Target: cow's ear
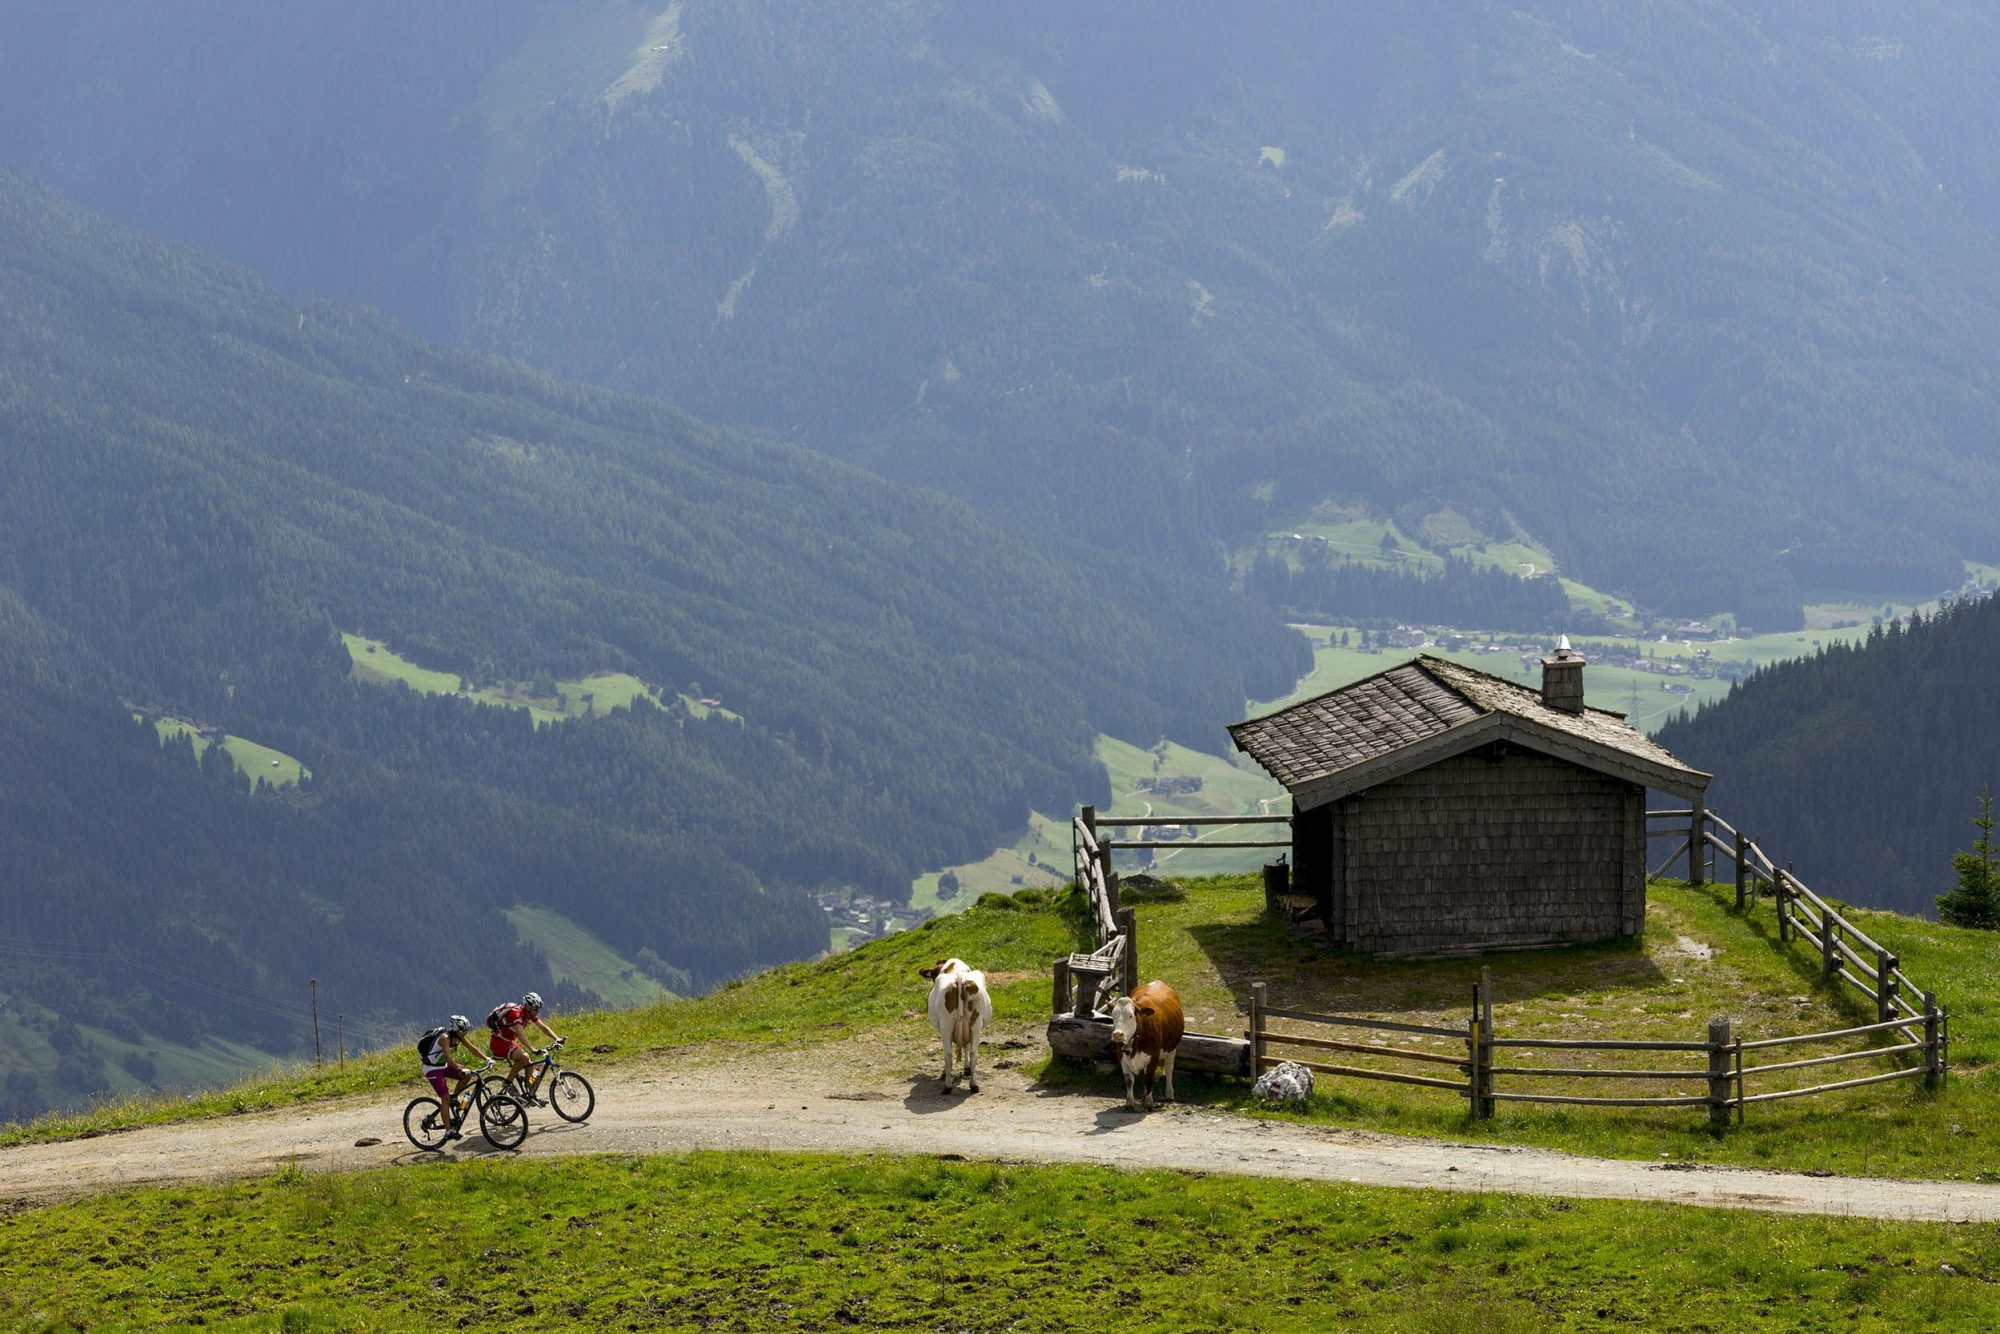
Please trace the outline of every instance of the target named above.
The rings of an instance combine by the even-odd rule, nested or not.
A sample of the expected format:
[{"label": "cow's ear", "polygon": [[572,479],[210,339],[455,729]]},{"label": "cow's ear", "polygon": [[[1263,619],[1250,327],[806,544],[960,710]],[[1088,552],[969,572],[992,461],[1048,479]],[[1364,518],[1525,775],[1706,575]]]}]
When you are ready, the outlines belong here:
[{"label": "cow's ear", "polygon": [[1136,1013],[1141,1016],[1153,1016],[1156,1012],[1154,1007],[1150,1005],[1142,1005],[1136,1007]]},{"label": "cow's ear", "polygon": [[919,969],[919,975],[924,978],[934,980],[938,973],[938,969],[934,966],[927,966]]}]

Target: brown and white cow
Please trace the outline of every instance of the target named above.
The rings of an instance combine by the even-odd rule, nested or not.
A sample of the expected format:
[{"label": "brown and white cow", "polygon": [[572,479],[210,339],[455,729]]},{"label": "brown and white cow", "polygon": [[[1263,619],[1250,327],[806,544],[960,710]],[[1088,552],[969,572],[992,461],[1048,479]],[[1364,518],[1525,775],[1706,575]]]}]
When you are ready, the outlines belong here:
[{"label": "brown and white cow", "polygon": [[1139,1110],[1134,1098],[1134,1078],[1142,1073],[1146,1109],[1153,1108],[1153,1083],[1158,1072],[1165,1071],[1165,1102],[1174,1103],[1173,1072],[1175,1055],[1184,1033],[1184,1017],[1181,1003],[1173,988],[1157,980],[1135,988],[1129,996],[1116,999],[1110,1008],[1113,1052],[1125,1078],[1127,1110]]},{"label": "brown and white cow", "polygon": [[951,1093],[954,1081],[953,1068],[956,1052],[963,1051],[963,1070],[970,1093],[977,1093],[976,1058],[985,1025],[991,1020],[992,1006],[983,973],[952,957],[920,970],[920,975],[931,980],[928,1015],[943,1044],[944,1064],[941,1093]]}]

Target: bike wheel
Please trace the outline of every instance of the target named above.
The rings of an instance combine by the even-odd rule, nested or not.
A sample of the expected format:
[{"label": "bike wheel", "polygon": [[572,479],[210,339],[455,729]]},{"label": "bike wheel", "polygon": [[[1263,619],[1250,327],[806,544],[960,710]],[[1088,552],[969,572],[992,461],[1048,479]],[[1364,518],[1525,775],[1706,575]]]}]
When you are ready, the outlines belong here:
[{"label": "bike wheel", "polygon": [[448,1122],[441,1103],[433,1097],[418,1097],[408,1104],[403,1115],[403,1125],[406,1136],[419,1150],[432,1151],[440,1149],[446,1141]]},{"label": "bike wheel", "polygon": [[492,1093],[481,1104],[479,1118],[482,1135],[496,1148],[508,1149],[516,1147],[525,1139],[528,1128],[527,1105],[510,1093]]},{"label": "bike wheel", "polygon": [[594,1091],[585,1077],[570,1071],[562,1071],[555,1075],[550,1085],[549,1100],[552,1109],[559,1118],[572,1123],[581,1122],[587,1119],[594,1108]]}]

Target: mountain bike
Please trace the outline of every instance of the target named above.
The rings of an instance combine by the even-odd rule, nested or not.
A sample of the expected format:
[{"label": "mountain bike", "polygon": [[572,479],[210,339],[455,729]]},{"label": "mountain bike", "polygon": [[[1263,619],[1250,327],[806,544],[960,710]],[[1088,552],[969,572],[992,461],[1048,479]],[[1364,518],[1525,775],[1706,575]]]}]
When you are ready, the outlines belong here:
[{"label": "mountain bike", "polygon": [[526,1082],[524,1090],[516,1095],[539,1103],[538,1092],[546,1081],[549,1088],[547,1103],[559,1118],[572,1123],[582,1122],[590,1116],[594,1108],[594,1091],[587,1079],[573,1071],[562,1069],[556,1058],[567,1039],[560,1039],[548,1047],[531,1049],[537,1060],[529,1067],[534,1073]]},{"label": "mountain bike", "polygon": [[[528,1127],[527,1103],[504,1086],[504,1078],[488,1074],[497,1063],[491,1060],[472,1072],[473,1080],[456,1107],[458,1123],[462,1126],[468,1112],[476,1110],[482,1136],[495,1148],[510,1149],[524,1141]],[[403,1123],[406,1136],[419,1150],[436,1151],[446,1143],[451,1126],[444,1113],[443,1104],[433,1095],[414,1098],[405,1109]]]}]

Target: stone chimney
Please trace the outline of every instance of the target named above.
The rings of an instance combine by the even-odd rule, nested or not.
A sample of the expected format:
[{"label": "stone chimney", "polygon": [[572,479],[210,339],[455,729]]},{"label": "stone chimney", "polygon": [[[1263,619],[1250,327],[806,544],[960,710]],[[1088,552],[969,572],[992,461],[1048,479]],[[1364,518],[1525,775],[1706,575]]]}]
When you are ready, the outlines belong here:
[{"label": "stone chimney", "polygon": [[1573,714],[1584,712],[1583,659],[1572,650],[1568,639],[1565,635],[1560,637],[1553,657],[1542,659],[1542,704],[1551,709]]}]

